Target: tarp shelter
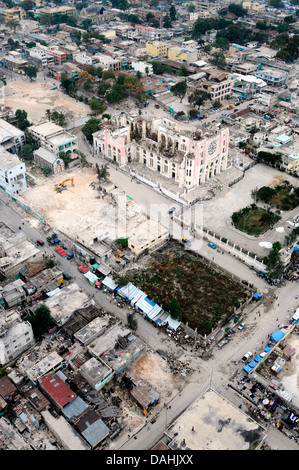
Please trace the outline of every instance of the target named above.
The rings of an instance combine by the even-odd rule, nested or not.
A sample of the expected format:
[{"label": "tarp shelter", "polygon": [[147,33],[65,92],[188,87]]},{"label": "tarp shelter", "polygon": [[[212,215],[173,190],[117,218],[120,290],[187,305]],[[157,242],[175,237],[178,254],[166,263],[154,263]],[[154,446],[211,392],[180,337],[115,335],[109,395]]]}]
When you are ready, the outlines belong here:
[{"label": "tarp shelter", "polygon": [[255,363],[256,362],[259,363],[262,359],[262,357],[258,355],[254,358]]},{"label": "tarp shelter", "polygon": [[256,292],[253,296],[253,299],[256,300],[260,300],[262,296],[261,294],[257,293]]},{"label": "tarp shelter", "polygon": [[257,367],[255,366],[259,364],[253,360],[248,364],[251,368]]},{"label": "tarp shelter", "polygon": [[264,349],[264,353],[265,351],[266,353],[272,350],[272,347],[268,346]]},{"label": "tarp shelter", "polygon": [[282,330],[278,330],[271,335],[271,339],[277,343],[278,342],[285,336],[285,334]]},{"label": "tarp shelter", "polygon": [[299,307],[295,312],[293,316],[292,315],[292,319],[294,323],[298,323],[299,321]]},{"label": "tarp shelter", "polygon": [[103,285],[109,289],[109,290],[114,291],[117,287],[116,283],[113,280],[113,279],[107,276],[106,276],[102,282]]},{"label": "tarp shelter", "polygon": [[89,271],[83,275],[85,276],[83,277],[86,277],[91,285],[94,285],[95,283],[98,279],[98,277],[93,273]]},{"label": "tarp shelter", "polygon": [[155,302],[151,300],[146,297],[143,296],[136,302],[135,307],[137,308],[144,313],[147,314],[152,310],[155,305]]},{"label": "tarp shelter", "polygon": [[174,319],[169,315],[166,319],[165,321],[167,322],[169,327],[174,330],[176,330],[181,324],[181,322]]},{"label": "tarp shelter", "polygon": [[49,292],[48,291],[46,295],[49,297],[51,297],[59,292],[60,292],[60,288],[57,288],[53,290]]},{"label": "tarp shelter", "polygon": [[244,371],[248,373],[249,373],[253,370],[252,369],[249,365],[245,365],[243,368]]},{"label": "tarp shelter", "polygon": [[139,293],[143,294],[143,293],[139,288],[135,286],[130,282],[127,285],[123,286],[117,288],[117,292],[120,296],[124,298],[128,301],[130,301]]},{"label": "tarp shelter", "polygon": [[156,321],[156,317],[161,314],[162,308],[157,304],[155,304],[155,305],[150,311],[147,315],[149,319]]},{"label": "tarp shelter", "polygon": [[98,273],[103,274],[101,275],[108,276],[111,272],[111,268],[106,265],[102,263],[101,263],[97,269]]},{"label": "tarp shelter", "polygon": [[92,267],[95,271],[98,267],[99,268],[100,265],[98,263],[94,263],[93,265],[92,263]]}]

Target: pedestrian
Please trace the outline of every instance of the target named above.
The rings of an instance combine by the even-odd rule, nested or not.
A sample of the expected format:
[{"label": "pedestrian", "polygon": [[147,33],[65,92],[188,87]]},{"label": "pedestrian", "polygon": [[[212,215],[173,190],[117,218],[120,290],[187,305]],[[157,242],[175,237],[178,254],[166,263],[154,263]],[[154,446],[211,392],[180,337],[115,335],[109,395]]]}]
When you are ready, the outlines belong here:
[{"label": "pedestrian", "polygon": [[147,429],[149,430],[150,428],[148,425]]}]

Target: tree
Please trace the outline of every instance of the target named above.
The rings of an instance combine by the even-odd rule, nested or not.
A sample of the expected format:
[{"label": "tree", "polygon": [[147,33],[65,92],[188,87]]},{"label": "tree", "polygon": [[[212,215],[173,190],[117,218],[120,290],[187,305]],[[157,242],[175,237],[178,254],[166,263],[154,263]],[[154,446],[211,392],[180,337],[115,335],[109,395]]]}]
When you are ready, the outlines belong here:
[{"label": "tree", "polygon": [[173,5],[172,4],[169,10],[169,16],[171,20],[171,21],[175,21],[177,16],[177,12],[175,6]]},{"label": "tree", "polygon": [[167,29],[168,28],[172,28],[172,23],[170,18],[167,14],[164,18],[163,27]]},{"label": "tree", "polygon": [[16,29],[17,30],[21,28],[19,22],[13,19],[6,21],[6,25],[12,30],[13,30],[14,33],[16,33]]},{"label": "tree", "polygon": [[172,318],[177,320],[181,320],[182,313],[180,305],[177,299],[175,298],[173,298],[170,303],[168,309],[169,313]]},{"label": "tree", "polygon": [[51,113],[50,117],[52,121],[58,125],[63,126],[64,123],[65,125],[66,120],[66,116],[62,113],[59,112],[55,110]]},{"label": "tree", "polygon": [[171,90],[174,95],[179,97],[181,103],[187,91],[187,85],[186,81],[182,81],[180,82],[179,82],[175,85],[171,87]]},{"label": "tree", "polygon": [[185,66],[181,66],[177,73],[177,75],[182,76],[189,76],[189,72],[187,70]]},{"label": "tree", "polygon": [[215,52],[213,55],[212,53],[211,64],[216,66],[217,67],[221,68],[225,68],[226,63],[224,54],[221,52]]},{"label": "tree", "polygon": [[247,10],[246,10],[240,5],[232,3],[228,7],[228,11],[239,17],[242,17],[247,15]]},{"label": "tree", "polygon": [[280,258],[280,251],[282,247],[280,243],[281,242],[274,242],[268,256],[264,257],[263,260],[267,265],[267,272],[269,276],[270,277],[274,279],[280,278],[282,274],[284,269],[281,263]]},{"label": "tree", "polygon": [[102,74],[102,78],[103,80],[107,80],[112,78],[115,79],[115,76],[113,72],[106,70],[108,71],[103,71]]},{"label": "tree", "polygon": [[138,327],[138,321],[137,321],[135,312],[130,312],[128,313],[127,314],[127,327],[134,331],[136,331]]},{"label": "tree", "polygon": [[25,143],[22,147],[22,158],[29,161],[30,160],[32,160],[33,156],[33,150],[31,146],[32,145],[26,144]]},{"label": "tree", "polygon": [[68,153],[61,151],[60,153],[59,151],[59,156],[64,162],[66,167],[67,167],[71,160],[71,158],[70,153]]},{"label": "tree", "polygon": [[100,125],[101,121],[99,119],[93,118],[91,119],[89,119],[85,124],[82,129],[82,133],[83,133],[90,144],[94,143],[93,142],[93,133],[98,132],[96,131],[100,130]]},{"label": "tree", "polygon": [[25,110],[17,109],[15,113],[15,116],[17,120],[17,127],[21,130],[23,131],[27,129],[30,125],[30,123],[27,118],[27,113]]},{"label": "tree", "polygon": [[89,105],[92,111],[93,111],[95,115],[101,114],[105,111],[106,107],[104,103],[98,99],[97,98],[93,98],[89,101]]},{"label": "tree", "polygon": [[39,340],[47,330],[51,322],[50,310],[47,306],[43,305],[36,309],[34,313],[30,316],[29,321],[31,323],[33,331],[34,336],[36,340]]},{"label": "tree", "polygon": [[99,83],[97,91],[99,96],[105,96],[106,92],[111,88],[111,84],[107,82],[103,81]]},{"label": "tree", "polygon": [[103,164],[100,169],[100,167],[96,162],[96,167],[97,175],[99,182],[103,181],[104,180],[105,182],[110,175],[108,169],[108,164]]},{"label": "tree", "polygon": [[277,8],[282,8],[283,6],[282,0],[269,0],[269,4],[274,7]]},{"label": "tree", "polygon": [[191,105],[200,108],[209,97],[210,95],[206,92],[202,90],[196,89],[194,92],[189,95],[188,100]]}]

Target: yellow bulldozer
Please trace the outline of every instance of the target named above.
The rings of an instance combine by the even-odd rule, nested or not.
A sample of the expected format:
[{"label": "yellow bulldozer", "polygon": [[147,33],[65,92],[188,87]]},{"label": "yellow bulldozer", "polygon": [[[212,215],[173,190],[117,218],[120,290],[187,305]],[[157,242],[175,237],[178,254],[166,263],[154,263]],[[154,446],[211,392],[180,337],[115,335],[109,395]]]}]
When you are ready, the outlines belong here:
[{"label": "yellow bulldozer", "polygon": [[59,192],[61,192],[63,190],[67,189],[67,187],[65,185],[66,182],[70,181],[73,186],[74,184],[74,178],[69,178],[58,184],[55,184],[55,190]]}]

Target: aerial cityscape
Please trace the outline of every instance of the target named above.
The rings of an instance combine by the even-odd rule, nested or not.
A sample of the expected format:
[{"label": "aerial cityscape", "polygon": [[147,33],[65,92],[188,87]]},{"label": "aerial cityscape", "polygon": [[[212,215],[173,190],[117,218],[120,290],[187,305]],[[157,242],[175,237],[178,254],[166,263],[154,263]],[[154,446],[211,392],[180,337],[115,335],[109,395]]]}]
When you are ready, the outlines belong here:
[{"label": "aerial cityscape", "polygon": [[[136,451],[150,451],[151,464],[192,465],[192,452],[207,450],[299,450],[299,0],[51,0],[0,0],[0,450],[103,450],[109,465],[126,464],[143,468]],[[177,460],[168,460],[174,450]]]}]

